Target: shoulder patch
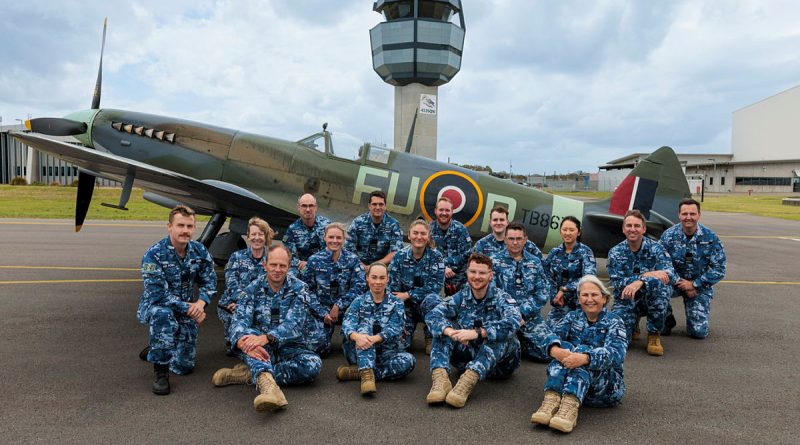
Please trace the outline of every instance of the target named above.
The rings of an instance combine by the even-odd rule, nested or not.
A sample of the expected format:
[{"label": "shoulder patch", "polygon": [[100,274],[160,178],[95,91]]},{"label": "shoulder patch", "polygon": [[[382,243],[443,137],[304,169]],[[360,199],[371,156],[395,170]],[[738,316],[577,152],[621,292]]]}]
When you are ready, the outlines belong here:
[{"label": "shoulder patch", "polygon": [[144,263],[142,266],[142,271],[145,272],[155,272],[157,269],[157,265],[153,263]]}]

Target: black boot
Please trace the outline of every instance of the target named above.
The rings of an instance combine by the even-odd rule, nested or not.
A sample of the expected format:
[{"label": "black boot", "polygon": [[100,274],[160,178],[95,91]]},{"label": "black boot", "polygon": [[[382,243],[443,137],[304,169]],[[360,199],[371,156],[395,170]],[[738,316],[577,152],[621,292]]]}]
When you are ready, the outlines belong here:
[{"label": "black boot", "polygon": [[664,328],[662,331],[662,335],[665,336],[670,336],[673,328],[676,327],[677,322],[673,314],[671,313],[666,316]]},{"label": "black boot", "polygon": [[153,383],[152,388],[153,393],[159,395],[167,395],[170,393],[169,376],[169,365],[154,364],[154,379]]},{"label": "black boot", "polygon": [[141,352],[140,350],[139,356],[140,360],[145,361],[147,361],[147,357],[150,350],[150,346],[148,344]]}]

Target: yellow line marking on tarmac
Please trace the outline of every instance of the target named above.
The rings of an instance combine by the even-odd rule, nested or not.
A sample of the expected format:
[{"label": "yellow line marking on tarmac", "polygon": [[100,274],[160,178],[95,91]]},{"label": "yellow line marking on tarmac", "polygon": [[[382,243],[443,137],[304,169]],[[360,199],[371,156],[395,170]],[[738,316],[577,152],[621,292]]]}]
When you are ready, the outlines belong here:
[{"label": "yellow line marking on tarmac", "polygon": [[111,283],[134,282],[142,282],[141,277],[136,279],[85,279],[63,280],[30,280],[8,281],[0,281],[0,285],[15,284],[52,284],[75,283]]},{"label": "yellow line marking on tarmac", "polygon": [[774,235],[756,235],[752,236],[744,235],[719,235],[720,238],[725,238],[748,239],[780,239],[787,240],[785,239],[793,240],[797,240],[798,235],[788,235],[784,236]]},{"label": "yellow line marking on tarmac", "polygon": [[[114,223],[84,223],[85,227],[99,226],[110,227],[143,227],[162,228],[166,225],[157,223],[147,224]],[[0,224],[15,225],[44,225],[67,226],[74,226],[74,223],[62,222],[51,222],[29,221],[0,221]]]},{"label": "yellow line marking on tarmac", "polygon": [[754,281],[732,280],[723,280],[719,283],[732,284],[744,284],[767,285],[800,285],[800,282],[784,281],[785,282],[773,281]]},{"label": "yellow line marking on tarmac", "polygon": [[140,268],[124,268],[102,267],[82,267],[60,266],[16,266],[11,265],[7,266],[0,266],[0,269],[34,269],[57,270],[80,270],[103,271],[140,271]]}]

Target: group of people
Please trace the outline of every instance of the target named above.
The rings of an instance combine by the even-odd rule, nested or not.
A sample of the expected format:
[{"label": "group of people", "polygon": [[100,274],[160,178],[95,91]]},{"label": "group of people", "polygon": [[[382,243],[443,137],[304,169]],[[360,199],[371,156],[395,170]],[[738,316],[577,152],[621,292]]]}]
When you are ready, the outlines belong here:
[{"label": "group of people", "polygon": [[[253,217],[248,223],[248,248],[232,254],[225,268],[225,290],[217,302],[229,353],[242,359],[235,367],[219,369],[212,377],[213,385],[254,384],[258,391],[253,407],[259,411],[274,411],[289,404],[280,387],[314,381],[322,368],[322,359],[330,354],[334,328],[341,324],[342,348],[348,365],[337,368],[336,379],[360,381],[361,394],[375,394],[377,381],[403,378],[415,368],[417,358],[409,351],[417,324],[423,323],[425,348],[430,357],[431,386],[426,403],[463,407],[479,380],[508,377],[519,367],[522,356],[548,364],[544,400],[530,420],[568,433],[575,427],[579,406],[613,406],[624,395],[623,362],[640,317],[647,317],[648,354],[663,355],[660,335],[668,335],[676,324],[670,310],[670,297],[683,296],[689,336],[705,338],[713,287],[725,274],[725,254],[717,236],[699,222],[701,204],[688,198],[679,203],[679,224],[663,232],[660,242],[645,237],[646,219],[637,209],[626,212],[622,229],[626,239],[609,251],[608,270],[612,292],[596,277],[596,263],[591,248],[581,242],[581,220],[569,215],[560,224],[562,243],[545,256],[527,237],[524,225],[508,221],[508,211],[500,205],[491,210],[490,233],[473,245],[465,226],[453,218],[453,203],[443,196],[436,203],[434,221],[414,220],[407,229],[407,246],[399,222],[386,212],[386,197],[380,190],[370,193],[368,212],[355,218],[348,227],[317,215],[317,202],[310,193],[299,197],[297,208],[300,218],[288,228],[281,244],[272,245],[273,232],[266,221]],[[217,289],[212,259],[202,244],[192,240],[195,223],[193,210],[180,205],[169,213],[168,235],[149,249],[141,262],[145,289],[138,310],[139,320],[149,326],[150,341],[139,357],[154,364],[153,393],[162,395],[170,393],[169,374],[187,374],[194,368],[197,330]],[[549,300],[551,307],[546,319],[541,312]],[[613,292],[614,309],[606,309]],[[460,375],[454,386],[450,374]]]}]

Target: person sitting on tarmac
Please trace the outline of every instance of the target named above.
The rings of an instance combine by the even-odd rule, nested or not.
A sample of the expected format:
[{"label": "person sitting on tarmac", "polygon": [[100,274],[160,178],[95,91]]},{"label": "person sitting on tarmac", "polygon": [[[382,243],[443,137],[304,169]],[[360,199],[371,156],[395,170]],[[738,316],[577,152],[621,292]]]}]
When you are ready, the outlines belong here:
[{"label": "person sitting on tarmac", "polygon": [[[521,317],[515,301],[504,291],[495,285],[492,279],[492,260],[483,254],[473,253],[467,261],[467,284],[460,291],[441,303],[427,315],[426,321],[434,336],[430,362],[432,386],[426,398],[428,404],[446,403],[457,408],[463,407],[478,381],[487,378],[508,378],[520,364],[520,344],[515,334],[520,326]],[[451,365],[463,373],[454,388],[448,375]]]},{"label": "person sitting on tarmac", "polygon": [[271,244],[274,233],[267,222],[260,218],[254,217],[248,221],[247,241],[250,247],[235,252],[230,256],[225,267],[225,290],[218,301],[217,310],[219,318],[223,324],[223,331],[226,341],[226,350],[229,355],[233,355],[230,340],[230,326],[232,315],[235,310],[237,301],[235,299],[239,291],[243,289],[253,281],[264,270],[263,265],[266,258],[267,249]]},{"label": "person sitting on tarmac", "polygon": [[[414,333],[418,322],[425,323],[425,317],[440,301],[439,294],[444,286],[445,274],[445,266],[443,254],[434,248],[430,236],[430,228],[424,219],[417,219],[410,224],[408,238],[411,245],[403,248],[393,258],[389,266],[390,283],[389,288],[394,295],[404,302],[405,308],[405,333],[403,341],[407,352],[411,347]],[[430,354],[431,334],[426,324],[424,330],[426,354]]]},{"label": "person sitting on tarmac", "polygon": [[626,329],[622,319],[607,310],[605,306],[609,301],[610,293],[595,275],[586,275],[579,280],[578,287],[580,309],[576,309],[557,321],[543,343],[549,355],[553,359],[548,367],[544,399],[540,407],[531,417],[531,422],[569,433],[576,426],[579,407],[583,405],[594,407],[606,407],[618,404],[624,395],[623,365],[627,347]]},{"label": "person sitting on tarmac", "polygon": [[596,261],[592,251],[588,246],[580,242],[581,234],[581,222],[574,216],[570,215],[562,218],[560,225],[560,232],[562,243],[551,250],[543,261],[544,268],[554,285],[550,299],[551,307],[546,320],[549,326],[553,326],[557,321],[578,307],[577,288],[577,283],[582,276],[596,274]]},{"label": "person sitting on tarmac", "polygon": [[327,248],[311,256],[299,276],[308,286],[311,299],[312,316],[323,323],[324,329],[313,338],[315,352],[324,358],[330,354],[332,334],[336,325],[341,323],[342,317],[353,299],[366,291],[366,285],[364,281],[364,271],[360,266],[359,259],[355,254],[344,249],[346,229],[341,223],[331,223],[324,229],[324,240]]},{"label": "person sitting on tarmac", "polygon": [[376,380],[398,379],[406,376],[413,370],[416,361],[413,355],[405,351],[402,339],[405,313],[403,302],[386,289],[389,280],[387,267],[382,263],[376,262],[368,267],[366,281],[370,290],[354,299],[345,315],[342,327],[344,337],[343,348],[349,366],[339,366],[336,374],[338,381],[361,380],[361,395],[370,395],[376,392]]},{"label": "person sitting on tarmac", "polygon": [[265,273],[239,293],[237,306],[231,326],[231,340],[244,363],[240,363],[232,368],[223,368],[213,373],[212,382],[215,386],[254,383],[260,393],[254,400],[255,411],[273,411],[285,408],[288,404],[280,386],[306,383],[314,380],[320,372],[322,363],[320,357],[311,350],[305,338],[304,328],[310,315],[309,297],[306,285],[300,280],[288,275],[291,255],[287,248],[281,245],[269,248]]},{"label": "person sitting on tarmac", "polygon": [[[192,240],[195,227],[195,212],[189,207],[178,205],[170,211],[167,227],[168,236],[149,248],[142,259],[141,267],[144,289],[137,311],[137,317],[140,322],[149,326],[149,345],[139,353],[139,358],[154,363],[154,379],[151,390],[158,395],[170,394],[169,371],[182,376],[191,373],[195,367],[196,345],[199,324],[205,320],[205,307],[210,303],[216,292],[217,277],[214,269],[212,257],[202,243]],[[199,282],[199,298],[194,302],[194,282]]]}]

